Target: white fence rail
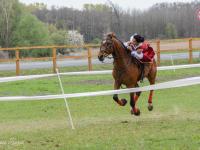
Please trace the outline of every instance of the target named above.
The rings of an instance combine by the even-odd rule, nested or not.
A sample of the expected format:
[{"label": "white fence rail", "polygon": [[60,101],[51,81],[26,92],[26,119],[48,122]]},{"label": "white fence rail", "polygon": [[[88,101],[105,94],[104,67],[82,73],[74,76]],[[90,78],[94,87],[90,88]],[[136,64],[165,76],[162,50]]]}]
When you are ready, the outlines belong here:
[{"label": "white fence rail", "polygon": [[[10,77],[6,77],[0,78],[0,83],[7,82],[18,81],[23,80],[27,80],[41,78],[57,76],[56,74],[45,74],[41,75],[36,75],[22,76]],[[72,72],[60,73],[60,75],[89,75],[106,74],[111,74],[112,72],[112,70],[105,70],[103,71],[88,71],[76,72]],[[184,65],[170,66],[158,67],[158,70],[162,71],[163,70],[173,70],[178,69],[195,68],[200,67],[200,64],[192,64],[188,65]]]},{"label": "white fence rail", "polygon": [[126,93],[143,91],[156,90],[174,88],[188,86],[200,84],[200,77],[191,77],[193,78],[189,78],[172,81],[161,83],[153,85],[146,86],[138,88],[134,88],[117,90],[100,91],[94,92],[77,93],[71,94],[52,95],[40,96],[25,96],[7,97],[0,97],[0,101],[20,101],[24,100],[28,101],[33,100],[49,100],[53,99],[70,98],[80,97],[95,96],[109,95],[118,94],[122,94]]}]

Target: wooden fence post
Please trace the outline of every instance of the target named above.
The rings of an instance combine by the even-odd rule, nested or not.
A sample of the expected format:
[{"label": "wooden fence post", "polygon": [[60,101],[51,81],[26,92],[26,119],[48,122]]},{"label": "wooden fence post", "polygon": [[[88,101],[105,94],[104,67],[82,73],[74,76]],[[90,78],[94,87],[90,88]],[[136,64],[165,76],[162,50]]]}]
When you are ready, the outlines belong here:
[{"label": "wooden fence post", "polygon": [[160,66],[160,40],[157,40],[156,44],[157,42],[157,65]]},{"label": "wooden fence post", "polygon": [[53,67],[53,72],[56,73],[57,64],[56,61],[56,48],[54,48],[56,47],[52,48],[52,53],[53,57],[52,55]]},{"label": "wooden fence post", "polygon": [[16,76],[19,76],[20,74],[20,66],[19,61],[20,59],[19,54],[19,50],[17,50],[19,49],[15,50],[16,64]]},{"label": "wooden fence post", "polygon": [[88,52],[88,70],[91,71],[92,71],[92,55],[91,48],[89,47],[87,48]]},{"label": "wooden fence post", "polygon": [[192,48],[193,50],[192,45],[192,38],[190,38],[189,41],[189,63],[192,63],[193,59]]}]

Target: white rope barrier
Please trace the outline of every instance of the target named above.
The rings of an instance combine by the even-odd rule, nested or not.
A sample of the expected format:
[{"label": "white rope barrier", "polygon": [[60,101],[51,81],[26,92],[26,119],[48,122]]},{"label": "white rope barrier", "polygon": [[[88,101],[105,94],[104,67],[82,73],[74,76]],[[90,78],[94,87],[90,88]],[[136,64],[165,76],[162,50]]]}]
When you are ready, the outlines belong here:
[{"label": "white rope barrier", "polygon": [[45,74],[41,75],[36,75],[22,76],[10,77],[6,77],[0,78],[0,83],[7,82],[17,81],[24,80],[28,80],[32,79],[43,78],[47,77],[56,76],[55,74]]},{"label": "white rope barrier", "polygon": [[[10,77],[6,77],[0,78],[0,83],[6,82],[10,82],[23,80],[27,80],[40,78],[51,77],[56,76],[56,74],[44,74],[42,75],[34,75],[24,76]],[[86,71],[76,72],[72,72],[60,73],[60,75],[94,75],[107,74],[111,74],[112,72],[112,70],[104,70],[102,71]],[[200,67],[200,64],[193,64],[189,65],[184,65],[168,66],[158,67],[157,69],[161,71],[166,70],[183,69],[189,68],[193,68]]]},{"label": "white rope barrier", "polygon": [[183,79],[166,82],[153,85],[145,86],[143,87],[126,89],[116,90],[101,91],[93,92],[78,93],[68,94],[54,95],[38,96],[25,96],[7,97],[0,97],[0,101],[20,101],[27,100],[25,101],[36,100],[48,100],[66,98],[84,97],[93,96],[111,95],[116,94],[123,94],[127,93],[136,92],[143,91],[141,92],[152,90],[157,90],[173,88],[188,86],[200,84],[200,75],[199,77],[195,77]]},{"label": "white rope barrier", "polygon": [[75,129],[72,118],[68,103],[66,97],[65,98],[64,94],[65,96],[64,91],[61,79],[59,73],[58,69],[56,69],[57,76],[58,78],[62,93],[65,103],[66,108],[68,113],[70,122],[72,129]]},{"label": "white rope barrier", "polygon": [[200,64],[190,64],[188,65],[180,65],[172,66],[168,66],[158,67],[158,69],[159,71],[164,70],[168,70],[181,69],[194,68],[200,67]]},{"label": "white rope barrier", "polygon": [[[45,74],[41,75],[34,75],[24,76],[10,77],[6,77],[0,78],[0,83],[9,82],[24,80],[27,80],[40,78],[51,77],[56,76],[56,74]],[[72,72],[60,73],[60,75],[90,75],[105,74],[110,74],[113,72],[110,70],[106,70],[104,71],[88,71],[76,72]]]}]

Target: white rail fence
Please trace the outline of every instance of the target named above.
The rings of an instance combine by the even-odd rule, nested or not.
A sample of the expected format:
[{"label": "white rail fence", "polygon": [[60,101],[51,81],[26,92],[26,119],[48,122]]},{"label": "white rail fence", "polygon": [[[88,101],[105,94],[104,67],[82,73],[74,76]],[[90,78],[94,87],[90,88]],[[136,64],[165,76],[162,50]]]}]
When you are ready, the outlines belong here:
[{"label": "white rail fence", "polygon": [[[23,80],[27,80],[41,78],[57,76],[57,74],[43,74],[41,75],[35,75],[23,76],[7,77],[0,78],[0,83],[7,82],[18,81]],[[112,70],[104,70],[102,71],[88,71],[76,72],[72,72],[60,73],[60,75],[90,75],[107,74],[111,74],[112,72]],[[189,65],[184,65],[168,66],[160,67],[156,68],[160,71],[165,70],[167,70],[184,69],[189,68],[195,68],[200,67],[200,64],[193,64]]]},{"label": "white rail fence", "polygon": [[108,95],[119,94],[123,94],[132,92],[136,92],[143,91],[141,92],[152,90],[157,90],[173,88],[188,86],[200,84],[200,75],[199,77],[195,77],[183,79],[166,82],[153,85],[146,86],[137,88],[131,88],[116,90],[109,90],[105,91],[89,92],[80,93],[66,94],[55,95],[37,96],[22,96],[4,97],[0,97],[0,101],[20,101],[24,100],[28,101],[33,100],[50,100],[54,99],[73,98],[80,97],[97,96]]}]

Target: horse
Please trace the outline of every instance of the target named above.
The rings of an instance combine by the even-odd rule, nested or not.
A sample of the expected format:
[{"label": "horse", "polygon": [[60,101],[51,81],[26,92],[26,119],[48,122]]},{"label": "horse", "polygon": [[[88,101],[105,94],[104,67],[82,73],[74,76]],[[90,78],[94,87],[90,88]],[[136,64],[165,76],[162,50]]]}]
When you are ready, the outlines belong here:
[{"label": "horse", "polygon": [[[113,63],[113,68],[112,75],[114,79],[114,88],[115,90],[120,89],[121,86],[124,85],[128,88],[130,88],[139,87],[138,82],[140,81],[142,73],[144,73],[144,75],[148,80],[150,84],[151,85],[155,84],[156,77],[157,71],[157,67],[155,59],[154,58],[152,62],[144,64],[144,72],[142,70],[140,66],[141,66],[141,62],[135,58],[131,56],[130,52],[124,45],[116,36],[114,33],[108,33],[105,40],[102,40],[100,47],[100,52],[99,50],[98,57],[99,61],[103,62],[105,58],[110,56],[111,55],[114,60]],[[130,98],[131,114],[137,116],[141,115],[140,114],[140,109],[136,107],[136,103],[138,99],[141,94],[141,92],[138,92],[134,93],[130,93]],[[118,94],[114,94],[113,96],[113,100],[121,106],[125,106],[127,102],[127,100],[123,98],[121,99],[118,98]],[[152,102],[153,96],[153,90],[151,90],[149,94],[148,103],[148,110],[151,111],[153,110],[153,106]]]}]

